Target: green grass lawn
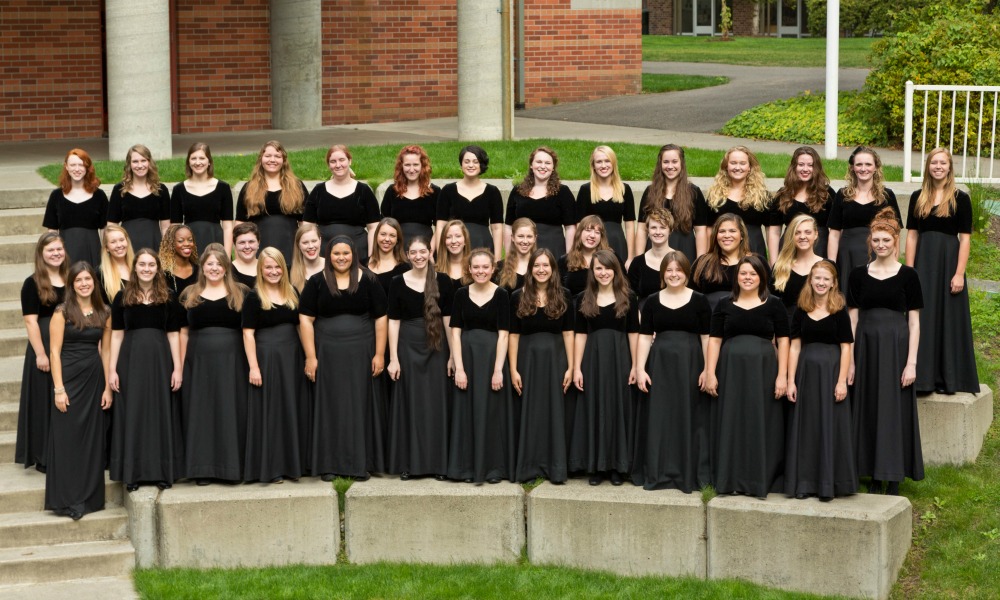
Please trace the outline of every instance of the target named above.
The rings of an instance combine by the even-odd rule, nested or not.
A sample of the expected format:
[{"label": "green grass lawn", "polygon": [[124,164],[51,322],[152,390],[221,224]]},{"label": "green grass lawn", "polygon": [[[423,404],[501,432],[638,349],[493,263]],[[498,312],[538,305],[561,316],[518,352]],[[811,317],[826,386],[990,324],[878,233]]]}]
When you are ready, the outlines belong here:
[{"label": "green grass lawn", "polygon": [[657,93],[688,90],[723,85],[729,82],[729,78],[721,76],[710,76],[642,73],[642,93]]},{"label": "green grass lawn", "polygon": [[[643,60],[662,62],[703,62],[761,66],[825,67],[825,38],[801,38],[739,37],[727,42],[719,41],[719,38],[684,36],[657,36],[645,35],[643,39]],[[869,68],[868,57],[873,38],[841,38],[840,43],[840,67]]]},{"label": "green grass lawn", "polygon": [[[519,181],[524,177],[530,152],[539,145],[549,145],[559,154],[559,173],[563,180],[589,180],[589,157],[594,147],[605,142],[600,141],[531,139],[511,142],[483,142],[482,146],[489,152],[490,162],[486,177]],[[359,179],[365,180],[374,187],[392,177],[396,153],[403,144],[352,146],[353,167]],[[620,170],[624,179],[634,181],[648,181],[657,158],[658,146],[620,143],[611,143],[618,157]],[[431,160],[434,178],[459,180],[458,152],[468,142],[436,142],[423,145]],[[325,160],[325,148],[290,152],[289,160],[296,174],[304,180],[326,180],[330,175]],[[232,183],[246,180],[256,159],[256,154],[248,155],[218,155],[214,156],[216,177]],[[685,150],[689,175],[694,176],[715,176],[724,152],[689,148]],[[790,160],[789,154],[757,154],[767,177],[783,178]],[[173,182],[184,180],[183,158],[157,161],[162,181]],[[96,163],[97,173],[103,183],[120,182],[124,161],[101,161]],[[834,187],[839,187],[847,168],[846,160],[824,161],[825,170],[834,182]],[[55,185],[63,165],[58,163],[39,168],[39,173]],[[889,166],[884,169],[887,180],[899,182],[902,178],[902,168]]]}]

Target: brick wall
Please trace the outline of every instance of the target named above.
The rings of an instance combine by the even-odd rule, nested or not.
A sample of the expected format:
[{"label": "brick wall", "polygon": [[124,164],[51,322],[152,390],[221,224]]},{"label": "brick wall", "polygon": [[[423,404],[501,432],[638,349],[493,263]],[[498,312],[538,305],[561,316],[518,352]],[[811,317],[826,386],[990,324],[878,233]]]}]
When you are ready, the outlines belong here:
[{"label": "brick wall", "polygon": [[652,35],[670,35],[675,33],[674,28],[674,0],[648,0],[647,6],[649,13],[649,33]]},{"label": "brick wall", "polygon": [[558,103],[588,100],[614,95],[640,93],[641,86],[641,10],[570,10],[570,0],[533,0],[525,6],[525,99],[527,108]]},{"label": "brick wall", "polygon": [[267,129],[271,127],[271,112],[269,0],[175,0],[176,22],[175,54],[177,77],[177,121],[175,125],[180,133],[189,133]]},{"label": "brick wall", "polygon": [[752,36],[757,35],[758,31],[757,26],[757,4],[752,0],[729,0],[732,11],[733,27],[733,34],[739,36]]},{"label": "brick wall", "polygon": [[4,0],[0,13],[0,141],[20,141],[44,139],[99,137],[103,132],[103,113],[101,25],[99,0],[57,0],[42,2],[35,0]]},{"label": "brick wall", "polygon": [[323,3],[323,76],[322,89],[324,125],[434,118],[457,114],[457,14],[455,0],[427,0],[417,3],[407,0],[343,0]]}]

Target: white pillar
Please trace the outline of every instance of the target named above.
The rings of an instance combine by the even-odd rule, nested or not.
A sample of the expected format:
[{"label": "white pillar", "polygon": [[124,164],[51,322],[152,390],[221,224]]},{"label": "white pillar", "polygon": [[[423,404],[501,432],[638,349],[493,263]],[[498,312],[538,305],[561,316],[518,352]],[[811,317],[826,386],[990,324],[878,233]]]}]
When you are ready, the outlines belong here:
[{"label": "white pillar", "polygon": [[463,141],[474,140],[500,140],[503,135],[502,34],[500,1],[457,1],[458,45],[458,138]]},{"label": "white pillar", "polygon": [[110,159],[123,160],[130,145],[141,143],[149,147],[155,158],[169,158],[172,153],[172,137],[169,0],[147,0],[141,3],[130,0],[105,0],[106,29],[108,126]]},{"label": "white pillar", "polygon": [[839,14],[840,4],[839,0],[828,0],[827,6],[826,81],[825,120],[825,159],[835,159],[837,155],[839,88]]},{"label": "white pillar", "polygon": [[302,129],[319,128],[322,124],[322,0],[270,0],[270,11],[272,112],[272,127],[276,129]]}]

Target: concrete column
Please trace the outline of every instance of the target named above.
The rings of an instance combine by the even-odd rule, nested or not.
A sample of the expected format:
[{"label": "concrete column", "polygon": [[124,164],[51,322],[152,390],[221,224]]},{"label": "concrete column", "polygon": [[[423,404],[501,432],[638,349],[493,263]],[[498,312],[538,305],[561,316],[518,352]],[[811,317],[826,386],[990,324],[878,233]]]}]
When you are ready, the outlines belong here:
[{"label": "concrete column", "polygon": [[322,5],[321,0],[270,0],[271,63],[272,111],[272,127],[276,129],[298,129],[319,128],[322,124]]},{"label": "concrete column", "polygon": [[503,134],[502,43],[500,0],[484,2],[457,1],[458,45],[458,139],[463,140],[500,140]]},{"label": "concrete column", "polygon": [[105,0],[108,103],[109,150],[112,160],[122,160],[129,147],[139,142],[149,147],[155,158],[169,158],[172,153],[172,138],[169,0],[147,0],[141,3],[130,0]]}]

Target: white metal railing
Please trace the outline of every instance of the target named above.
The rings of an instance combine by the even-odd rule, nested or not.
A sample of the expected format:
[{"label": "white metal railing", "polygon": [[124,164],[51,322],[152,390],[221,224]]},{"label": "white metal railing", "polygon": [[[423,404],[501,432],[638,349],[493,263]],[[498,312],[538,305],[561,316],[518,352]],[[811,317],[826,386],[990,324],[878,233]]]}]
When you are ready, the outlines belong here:
[{"label": "white metal railing", "polygon": [[[1000,183],[1000,158],[996,156],[997,142],[998,96],[1000,96],[1000,86],[932,85],[916,85],[911,81],[907,81],[905,87],[904,166],[904,181],[921,182],[923,174],[912,176],[912,166],[914,111],[914,92],[923,92],[919,168],[922,169],[926,152],[942,145],[951,151],[957,182]],[[933,105],[932,93],[936,93],[936,115],[932,112],[930,122],[934,123],[934,144],[928,144],[928,107]],[[958,135],[961,152],[956,153],[956,113],[961,123]],[[988,143],[988,155],[984,154],[984,121],[988,127],[985,138]],[[974,153],[970,156],[969,138],[975,132]],[[942,120],[943,114],[945,119],[946,135],[942,135]],[[988,110],[993,106],[989,114],[984,114],[984,107]],[[970,157],[975,163],[969,165]],[[961,108],[964,95],[964,109]],[[961,168],[957,165],[960,157]],[[973,101],[977,96],[978,102]]]}]

